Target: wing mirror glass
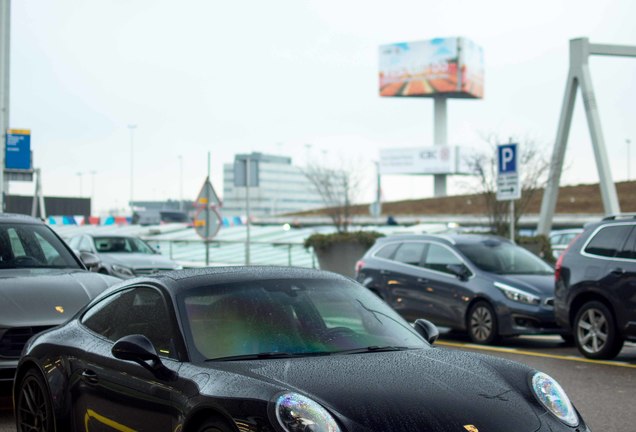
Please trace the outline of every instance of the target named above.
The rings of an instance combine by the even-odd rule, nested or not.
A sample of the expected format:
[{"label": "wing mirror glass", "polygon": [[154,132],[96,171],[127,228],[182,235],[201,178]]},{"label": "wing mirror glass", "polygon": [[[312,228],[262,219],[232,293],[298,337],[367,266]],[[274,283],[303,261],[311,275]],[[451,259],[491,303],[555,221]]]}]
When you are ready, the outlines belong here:
[{"label": "wing mirror glass", "polygon": [[432,345],[438,339],[439,335],[439,331],[435,325],[431,322],[425,319],[417,319],[414,324],[414,327],[417,333],[430,343]]},{"label": "wing mirror glass", "polygon": [[176,373],[165,366],[162,362],[155,348],[150,340],[144,335],[137,334],[125,336],[119,339],[113,346],[111,352],[114,357],[123,360],[136,362],[143,367],[148,370],[159,379],[168,380],[172,380],[176,379]]}]

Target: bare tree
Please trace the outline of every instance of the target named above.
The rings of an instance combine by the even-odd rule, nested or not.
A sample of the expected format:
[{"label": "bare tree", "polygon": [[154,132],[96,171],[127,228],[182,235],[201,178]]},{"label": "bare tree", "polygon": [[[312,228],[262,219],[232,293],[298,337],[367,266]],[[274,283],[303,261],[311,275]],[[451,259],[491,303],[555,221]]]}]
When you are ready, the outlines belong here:
[{"label": "bare tree", "polygon": [[[482,137],[490,146],[490,151],[475,153],[466,157],[465,161],[471,171],[476,175],[478,183],[475,192],[480,194],[483,198],[490,224],[494,233],[501,235],[509,235],[510,218],[509,201],[500,201],[496,200],[497,184],[497,144],[505,143],[492,133]],[[550,161],[533,139],[511,139],[519,144],[518,164],[520,176],[521,198],[515,202],[515,227],[523,214],[527,211],[529,203],[540,193],[547,183]]]},{"label": "bare tree", "polygon": [[337,169],[331,168],[318,164],[309,164],[304,171],[305,175],[314,186],[318,192],[325,206],[324,212],[329,216],[336,229],[339,233],[347,232],[351,223],[352,217],[352,206],[360,191],[361,183],[361,177],[358,170],[354,166],[345,168],[344,166]]}]

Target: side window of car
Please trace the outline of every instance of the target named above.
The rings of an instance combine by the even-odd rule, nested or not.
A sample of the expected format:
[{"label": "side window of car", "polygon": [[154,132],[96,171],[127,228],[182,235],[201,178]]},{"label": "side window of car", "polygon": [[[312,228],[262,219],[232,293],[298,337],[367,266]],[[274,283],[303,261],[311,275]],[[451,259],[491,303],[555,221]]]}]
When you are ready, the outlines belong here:
[{"label": "side window of car", "polygon": [[423,267],[428,269],[451,274],[453,273],[446,267],[449,265],[462,265],[464,264],[461,259],[454,254],[449,248],[436,244],[430,244],[425,258]]},{"label": "side window of car", "polygon": [[137,287],[119,293],[109,297],[95,305],[84,314],[81,321],[86,327],[113,342],[125,336],[135,334],[142,334],[150,340],[160,355],[168,357],[176,358],[175,342],[173,329],[171,325],[171,320],[162,295],[158,290],[148,287]]},{"label": "side window of car", "polygon": [[607,226],[602,228],[598,231],[587,245],[585,249],[585,253],[606,257],[614,257],[618,255],[622,248],[633,227],[632,225],[624,224],[622,225]]},{"label": "side window of car", "polygon": [[425,244],[421,242],[406,242],[401,244],[395,253],[394,260],[402,263],[419,266],[423,255],[425,247]]},{"label": "side window of car", "polygon": [[88,236],[83,236],[80,241],[79,248],[80,251],[92,252],[93,251],[92,242]]},{"label": "side window of car", "polygon": [[64,265],[64,261],[57,250],[45,239],[39,234],[35,232],[35,237],[46,259],[46,264],[54,266],[59,265]]},{"label": "side window of car", "polygon": [[387,259],[390,259],[400,244],[398,243],[391,243],[379,249],[375,254],[376,257]]},{"label": "side window of car", "polygon": [[13,253],[14,257],[26,256],[25,248],[19,236],[17,231],[13,228],[8,228],[7,233]]}]

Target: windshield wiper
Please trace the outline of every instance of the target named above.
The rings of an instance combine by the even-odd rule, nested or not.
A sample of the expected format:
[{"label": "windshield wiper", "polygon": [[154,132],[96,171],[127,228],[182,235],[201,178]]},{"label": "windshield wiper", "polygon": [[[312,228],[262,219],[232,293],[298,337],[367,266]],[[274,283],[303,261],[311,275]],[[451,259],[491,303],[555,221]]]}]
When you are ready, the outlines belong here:
[{"label": "windshield wiper", "polygon": [[354,354],[374,352],[402,351],[409,350],[414,348],[403,346],[369,346],[365,347],[336,351],[335,354]]},{"label": "windshield wiper", "polygon": [[267,352],[251,354],[229,356],[208,359],[204,360],[207,362],[216,361],[224,361],[247,360],[269,359],[288,358],[296,357],[317,356],[321,356],[333,354],[333,352],[323,351],[317,351],[315,352],[301,352],[297,353],[281,352]]}]

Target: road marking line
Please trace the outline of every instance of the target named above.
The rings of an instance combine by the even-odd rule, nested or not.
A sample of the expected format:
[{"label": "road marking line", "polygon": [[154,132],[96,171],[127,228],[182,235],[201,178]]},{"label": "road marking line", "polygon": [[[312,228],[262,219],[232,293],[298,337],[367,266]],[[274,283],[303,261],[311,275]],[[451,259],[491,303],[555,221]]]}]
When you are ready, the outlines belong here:
[{"label": "road marking line", "polygon": [[539,353],[530,351],[520,350],[512,348],[506,348],[486,346],[467,343],[462,343],[442,341],[436,341],[436,345],[464,348],[513,354],[548,358],[571,361],[595,364],[631,368],[636,368],[635,364],[625,362],[611,361],[595,360],[569,355],[559,355]]}]

